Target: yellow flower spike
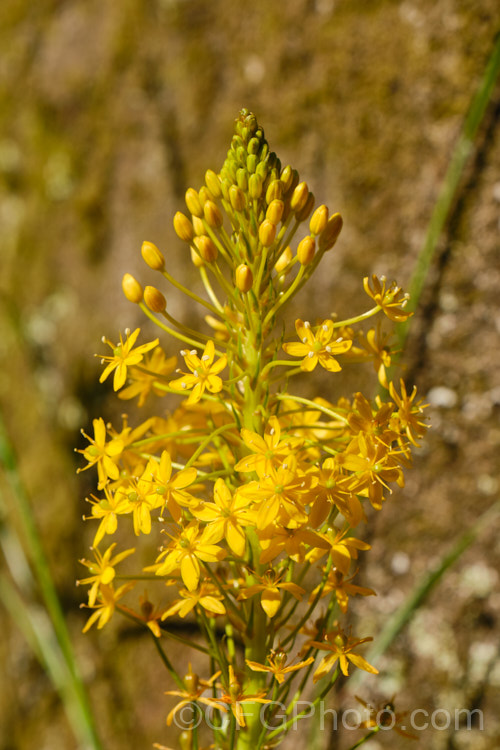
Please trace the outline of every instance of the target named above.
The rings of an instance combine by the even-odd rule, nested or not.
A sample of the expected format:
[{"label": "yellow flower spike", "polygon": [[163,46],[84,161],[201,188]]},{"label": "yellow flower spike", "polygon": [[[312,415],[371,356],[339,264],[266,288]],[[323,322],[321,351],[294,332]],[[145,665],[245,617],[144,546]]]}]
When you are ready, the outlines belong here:
[{"label": "yellow flower spike", "polygon": [[326,205],[320,205],[314,212],[310,220],[309,228],[312,235],[315,236],[319,235],[323,232],[327,225],[329,213],[328,209]]},{"label": "yellow flower spike", "polygon": [[336,213],[328,219],[328,221],[325,227],[321,233],[318,242],[319,250],[324,252],[332,248],[335,244],[341,231],[343,224],[342,218],[340,214]]},{"label": "yellow flower spike", "polygon": [[209,236],[205,235],[194,237],[194,244],[200,255],[203,260],[208,263],[214,262],[218,256],[218,251],[216,246]]},{"label": "yellow flower spike", "polygon": [[135,342],[140,332],[138,327],[132,334],[128,328],[125,332],[126,338],[124,342],[120,333],[120,342],[116,345],[104,337],[102,341],[108,345],[113,350],[113,356],[101,356],[101,363],[108,363],[100,377],[99,382],[104,382],[110,374],[114,371],[113,387],[115,391],[119,390],[125,383],[127,375],[127,367],[137,364],[142,361],[144,353],[156,347],[159,342],[159,338],[153,341],[134,348]]},{"label": "yellow flower spike", "polygon": [[126,299],[133,303],[138,304],[142,301],[143,295],[143,291],[141,286],[137,280],[129,273],[125,273],[122,280],[122,289]]},{"label": "yellow flower spike", "polygon": [[337,372],[341,370],[341,366],[334,357],[335,354],[341,354],[346,352],[352,347],[352,341],[339,338],[332,340],[335,333],[334,325],[332,320],[326,320],[316,327],[315,334],[309,323],[298,319],[296,323],[296,332],[302,343],[291,342],[283,344],[283,348],[286,353],[294,357],[303,357],[300,365],[302,370],[308,372],[313,371],[318,363],[325,369],[331,372]]},{"label": "yellow flower spike", "polygon": [[271,220],[265,219],[261,224],[259,228],[259,240],[263,247],[269,247],[273,244],[276,234],[276,226]]},{"label": "yellow flower spike", "polygon": [[308,265],[313,260],[315,252],[315,239],[311,236],[307,236],[301,240],[297,248],[297,257],[301,265]]},{"label": "yellow flower spike", "polygon": [[193,226],[191,222],[182,212],[178,211],[174,216],[173,223],[174,229],[176,233],[181,240],[186,242],[190,242],[194,235],[194,231]]},{"label": "yellow flower spike", "polygon": [[163,294],[156,288],[152,286],[146,286],[144,290],[144,300],[149,309],[156,313],[160,313],[165,311],[167,306],[166,300]]},{"label": "yellow flower spike", "polygon": [[148,241],[143,241],[141,248],[141,254],[143,259],[148,266],[154,270],[161,271],[165,268],[165,259],[163,255],[156,245]]},{"label": "yellow flower spike", "polygon": [[192,188],[190,188],[186,191],[185,198],[186,206],[192,215],[201,218],[203,217],[203,209],[198,192]]},{"label": "yellow flower spike", "polygon": [[306,204],[308,200],[309,192],[308,186],[306,182],[300,182],[295,188],[292,194],[290,201],[290,205],[294,213],[299,213]]},{"label": "yellow flower spike", "polygon": [[248,293],[252,287],[253,283],[253,275],[251,270],[248,266],[244,264],[240,264],[237,268],[235,272],[235,284],[239,291],[243,293]]}]

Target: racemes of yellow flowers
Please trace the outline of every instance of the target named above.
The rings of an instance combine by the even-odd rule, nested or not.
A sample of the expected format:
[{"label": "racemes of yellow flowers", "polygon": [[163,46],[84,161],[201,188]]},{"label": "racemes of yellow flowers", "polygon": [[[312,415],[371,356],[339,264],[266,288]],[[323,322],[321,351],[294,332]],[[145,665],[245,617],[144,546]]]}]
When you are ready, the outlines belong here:
[{"label": "racemes of yellow flowers", "polygon": [[[206,294],[200,296],[171,276],[161,251],[149,241],[142,244],[142,258],[166,286],[171,283],[205,311],[206,325],[202,331],[191,330],[170,313],[164,293],[125,274],[122,290],[160,329],[164,339],[138,344],[140,331],[126,331],[103,357],[102,382],[113,373],[113,386],[122,400],[158,400],[158,416],[116,429],[99,418],[94,419],[94,436],[81,451],[87,467],[97,469],[97,486],[87,519],[94,524],[93,561],[83,560],[89,575],[80,582],[89,586],[90,625],[104,626],[117,611],[150,629],[177,689],[166,693],[182,700],[168,712],[168,724],[185,705],[211,708],[211,742],[217,748],[263,748],[281,740],[291,722],[279,720],[275,711],[285,705],[290,716],[306,684],[322,680],[322,697],[350,667],[378,672],[357,650],[370,637],[352,638],[345,620],[350,597],[372,595],[373,590],[355,584],[358,561],[370,548],[360,537],[368,505],[379,511],[395,485],[403,486],[403,469],[411,463],[411,450],[425,433],[421,401],[401,383],[389,382],[391,350],[379,321],[405,321],[407,298],[396,284],[373,276],[362,283],[370,303],[342,320],[327,316],[317,321],[289,320],[290,303],[335,244],[342,226],[341,216],[322,205],[314,209],[314,197],[295,169],[282,165],[270,148],[253,113],[241,110],[227,157],[219,173],[207,170],[204,186],[186,191],[187,212],[174,215],[174,227],[198,271]],[[293,391],[294,378],[304,378],[318,366],[333,382],[342,367],[371,361],[386,396],[370,400],[360,393],[331,402],[322,397],[308,399]],[[207,673],[203,679],[176,658],[175,640],[205,655]],[[189,618],[197,627],[205,646],[172,629],[173,618]],[[197,748],[202,729],[195,717],[182,736],[182,746]],[[118,549],[121,537],[146,546]],[[147,581],[147,599],[140,599]]]}]

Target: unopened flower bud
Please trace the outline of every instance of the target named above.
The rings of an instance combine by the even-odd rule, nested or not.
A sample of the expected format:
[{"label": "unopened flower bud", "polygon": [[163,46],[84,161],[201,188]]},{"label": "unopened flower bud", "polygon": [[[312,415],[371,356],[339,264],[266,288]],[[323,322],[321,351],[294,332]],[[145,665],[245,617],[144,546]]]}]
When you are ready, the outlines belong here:
[{"label": "unopened flower bud", "polygon": [[284,207],[283,200],[275,199],[270,202],[266,212],[266,218],[270,221],[276,225],[280,222],[283,215]]},{"label": "unopened flower bud", "polygon": [[186,205],[190,213],[201,218],[203,215],[203,211],[202,204],[198,195],[197,191],[192,188],[188,188],[185,195],[185,199]]},{"label": "unopened flower bud", "polygon": [[314,212],[310,220],[309,226],[311,234],[315,236],[319,235],[323,231],[327,224],[328,220],[329,213],[327,205],[320,205]]},{"label": "unopened flower bud", "polygon": [[298,184],[294,190],[290,200],[290,204],[292,209],[295,213],[299,212],[304,206],[306,203],[308,198],[309,192],[308,186],[306,182],[302,182]]},{"label": "unopened flower bud", "polygon": [[267,163],[263,161],[260,161],[257,165],[257,166],[255,171],[257,175],[259,175],[264,181],[268,175],[269,168]]},{"label": "unopened flower bud", "polygon": [[278,199],[279,201],[282,197],[283,193],[283,183],[278,179],[273,179],[269,184],[267,188],[266,195],[266,201],[269,205],[274,200]]},{"label": "unopened flower bud", "polygon": [[210,190],[205,186],[202,186],[199,191],[199,199],[202,206],[203,207],[205,203],[209,200],[214,201],[214,197]]},{"label": "unopened flower bud", "polygon": [[262,193],[263,185],[263,180],[261,176],[256,174],[251,174],[248,183],[248,190],[249,194],[252,199],[259,199]]},{"label": "unopened flower bud", "polygon": [[326,251],[332,248],[336,242],[343,225],[343,221],[339,212],[330,217],[324,229],[319,237],[319,250]]},{"label": "unopened flower bud", "polygon": [[240,212],[244,210],[246,204],[245,197],[242,189],[236,185],[232,185],[229,190],[229,199],[232,207],[235,211]]},{"label": "unopened flower bud", "polygon": [[240,264],[237,268],[235,272],[235,284],[239,291],[243,293],[247,293],[252,287],[253,283],[253,275],[251,270],[248,266],[244,264]]},{"label": "unopened flower bud", "polygon": [[275,268],[278,273],[281,273],[289,264],[292,260],[293,256],[291,248],[288,245],[275,263]]},{"label": "unopened flower bud", "polygon": [[308,265],[312,260],[314,256],[315,252],[315,239],[310,236],[305,236],[299,243],[297,250],[297,257],[302,266]]},{"label": "unopened flower bud", "polygon": [[249,154],[247,157],[246,162],[246,166],[247,170],[250,174],[255,173],[257,166],[258,161],[258,157],[254,154]]},{"label": "unopened flower bud", "polygon": [[150,242],[144,241],[141,247],[141,253],[144,260],[148,266],[154,270],[163,271],[165,264],[165,260],[163,255],[156,245]]},{"label": "unopened flower bud", "polygon": [[194,265],[198,268],[202,267],[204,265],[204,261],[192,246],[190,249],[191,257],[191,259]]},{"label": "unopened flower bud", "polygon": [[191,223],[187,217],[181,212],[176,212],[173,220],[174,230],[181,240],[189,243],[192,239],[194,234],[193,227]]},{"label": "unopened flower bud", "polygon": [[165,311],[167,305],[166,300],[163,294],[156,288],[152,286],[146,286],[144,290],[144,300],[147,306],[154,312],[159,313]]},{"label": "unopened flower bud", "polygon": [[205,174],[205,182],[212,195],[217,199],[221,197],[221,185],[220,180],[217,174],[212,170],[207,170]]},{"label": "unopened flower bud", "polygon": [[126,298],[131,302],[137,304],[141,302],[143,298],[143,291],[141,286],[137,280],[130,274],[126,273],[123,277],[122,282],[122,289]]},{"label": "unopened flower bud", "polygon": [[207,200],[203,206],[204,216],[206,221],[211,228],[217,229],[222,226],[223,222],[223,217],[221,212],[218,206],[211,200]]},{"label": "unopened flower bud", "polygon": [[291,188],[295,175],[298,183],[298,173],[296,170],[292,169],[290,165],[287,165],[283,170],[280,176],[280,180],[283,185],[283,193],[286,194]]},{"label": "unopened flower bud", "polygon": [[216,246],[209,236],[205,235],[194,238],[194,243],[204,261],[209,263],[215,261],[218,255],[218,251]]},{"label": "unopened flower bud", "polygon": [[308,218],[312,211],[314,207],[314,196],[312,192],[309,192],[306,202],[300,211],[296,211],[295,219],[299,222],[303,222]]},{"label": "unopened flower bud", "polygon": [[263,247],[270,247],[274,241],[276,234],[276,225],[270,220],[266,219],[260,224],[259,229],[259,239]]},{"label": "unopened flower bud", "polygon": [[206,233],[206,229],[203,220],[198,217],[194,216],[192,216],[192,223],[194,231],[195,236],[200,236]]},{"label": "unopened flower bud", "polygon": [[247,172],[244,168],[237,169],[236,177],[236,181],[238,186],[241,190],[246,191],[248,187],[248,177]]}]

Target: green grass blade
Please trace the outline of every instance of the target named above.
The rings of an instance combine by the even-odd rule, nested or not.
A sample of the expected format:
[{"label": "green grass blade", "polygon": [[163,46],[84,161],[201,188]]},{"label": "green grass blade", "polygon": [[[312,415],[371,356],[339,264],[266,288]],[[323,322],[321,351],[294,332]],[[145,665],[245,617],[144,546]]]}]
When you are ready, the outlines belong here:
[{"label": "green grass blade", "polygon": [[[500,35],[498,35],[477,91],[474,96],[464,122],[460,136],[454,150],[437,200],[429,223],[424,243],[417,260],[409,285],[410,300],[407,309],[414,311],[417,307],[434,254],[457,193],[461,178],[469,158],[473,151],[475,139],[500,72]],[[411,319],[397,325],[398,348],[403,349],[408,334]]]},{"label": "green grass blade", "polygon": [[[0,597],[15,619],[16,624],[20,627],[37,657],[45,668],[61,697],[74,733],[82,750],[101,750],[85,688],[79,673],[64,616],[50,572],[33,516],[29,499],[18,472],[16,458],[0,414],[0,467],[15,500],[16,520],[25,544],[24,548],[14,531],[12,525],[7,525],[7,505],[0,493],[0,508],[2,519],[0,542],[14,585],[3,575],[0,581]],[[35,586],[31,573],[32,568],[47,612],[39,611],[33,603],[28,604]],[[24,598],[17,592],[24,591]],[[24,549],[29,550],[29,557],[25,553]]]}]

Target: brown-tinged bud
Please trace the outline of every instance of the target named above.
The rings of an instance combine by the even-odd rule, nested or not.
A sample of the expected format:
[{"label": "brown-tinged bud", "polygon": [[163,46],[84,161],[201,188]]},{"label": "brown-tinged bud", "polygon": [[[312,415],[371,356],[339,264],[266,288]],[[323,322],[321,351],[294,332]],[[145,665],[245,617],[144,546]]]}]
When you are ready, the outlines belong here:
[{"label": "brown-tinged bud", "polygon": [[320,205],[314,212],[310,220],[310,224],[309,225],[311,234],[315,236],[319,235],[323,231],[327,224],[328,220],[329,213],[327,205]]},{"label": "brown-tinged bud", "polygon": [[141,248],[141,252],[143,259],[148,266],[154,270],[161,271],[164,269],[165,264],[165,260],[163,255],[156,245],[148,241],[143,241]]},{"label": "brown-tinged bud", "polygon": [[312,211],[314,207],[314,196],[312,192],[309,192],[306,202],[300,211],[297,211],[295,217],[298,222],[303,222],[308,218]]},{"label": "brown-tinged bud", "polygon": [[270,202],[266,212],[266,218],[274,224],[277,225],[281,221],[283,214],[284,209],[284,205],[283,200],[275,199]]},{"label": "brown-tinged bud", "polygon": [[181,212],[176,212],[173,220],[174,230],[181,240],[188,242],[192,240],[194,233],[193,226],[187,217]]},{"label": "brown-tinged bud", "polygon": [[261,176],[257,174],[251,174],[248,183],[248,191],[251,198],[256,200],[259,199],[262,193],[263,185],[263,180]]},{"label": "brown-tinged bud", "polygon": [[305,236],[299,243],[297,249],[297,257],[302,266],[308,265],[312,260],[314,256],[315,252],[315,239],[310,236]]},{"label": "brown-tinged bud", "polygon": [[203,210],[199,195],[197,191],[192,188],[188,188],[185,195],[185,199],[186,205],[190,213],[201,218],[203,215]]},{"label": "brown-tinged bud", "polygon": [[223,217],[221,212],[218,206],[211,200],[207,200],[203,206],[204,216],[206,221],[211,228],[217,229],[221,227],[223,223]]},{"label": "brown-tinged bud", "polygon": [[191,259],[194,265],[198,268],[199,268],[204,265],[204,261],[192,246],[190,249],[191,257]]},{"label": "brown-tinged bud", "polygon": [[283,193],[285,194],[289,191],[292,186],[293,179],[295,173],[297,176],[297,182],[298,184],[298,172],[292,169],[290,165],[287,165],[283,170],[280,176],[280,180],[283,185]]},{"label": "brown-tinged bud", "polygon": [[244,264],[240,264],[237,268],[235,272],[235,284],[239,291],[243,293],[247,293],[252,288],[253,282],[253,275],[251,270],[248,266]]},{"label": "brown-tinged bud", "polygon": [[259,239],[263,247],[270,247],[274,241],[276,234],[276,225],[270,220],[266,219],[260,224],[259,229]]},{"label": "brown-tinged bud", "polygon": [[218,255],[218,251],[216,246],[209,236],[205,235],[194,238],[194,243],[204,261],[209,263],[215,261]]},{"label": "brown-tinged bud", "polygon": [[341,231],[343,225],[343,221],[339,212],[330,217],[324,229],[319,237],[319,250],[326,251],[332,248],[335,244]]},{"label": "brown-tinged bud", "polygon": [[292,194],[290,201],[290,205],[292,209],[295,213],[299,212],[305,205],[307,201],[309,193],[308,186],[306,182],[302,182],[296,186]]},{"label": "brown-tinged bud", "polygon": [[143,291],[141,286],[137,280],[130,274],[126,273],[123,277],[122,282],[122,289],[126,298],[131,302],[137,304],[141,302],[143,298]]},{"label": "brown-tinged bud", "polygon": [[244,193],[238,186],[232,185],[229,190],[229,199],[232,207],[234,211],[240,212],[244,210],[246,202]]},{"label": "brown-tinged bud", "polygon": [[184,682],[186,689],[189,693],[194,693],[198,690],[199,682],[199,678],[197,674],[192,672],[190,668],[188,673],[184,677]]},{"label": "brown-tinged bud", "polygon": [[275,268],[278,273],[281,273],[289,264],[293,258],[293,254],[291,249],[288,245],[275,263]]},{"label": "brown-tinged bud", "polygon": [[205,182],[212,195],[216,198],[220,198],[222,193],[220,180],[218,176],[214,171],[209,169],[205,174]]},{"label": "brown-tinged bud", "polygon": [[146,304],[153,312],[160,313],[165,311],[167,304],[166,300],[163,294],[156,288],[152,286],[146,286],[144,290],[144,300]]},{"label": "brown-tinged bud", "polygon": [[179,736],[179,741],[181,750],[192,750],[193,744],[193,734],[192,730],[183,730]]},{"label": "brown-tinged bud", "polygon": [[283,193],[283,183],[278,179],[273,179],[269,184],[267,188],[266,195],[266,200],[267,204],[271,204],[272,200],[281,200]]}]

